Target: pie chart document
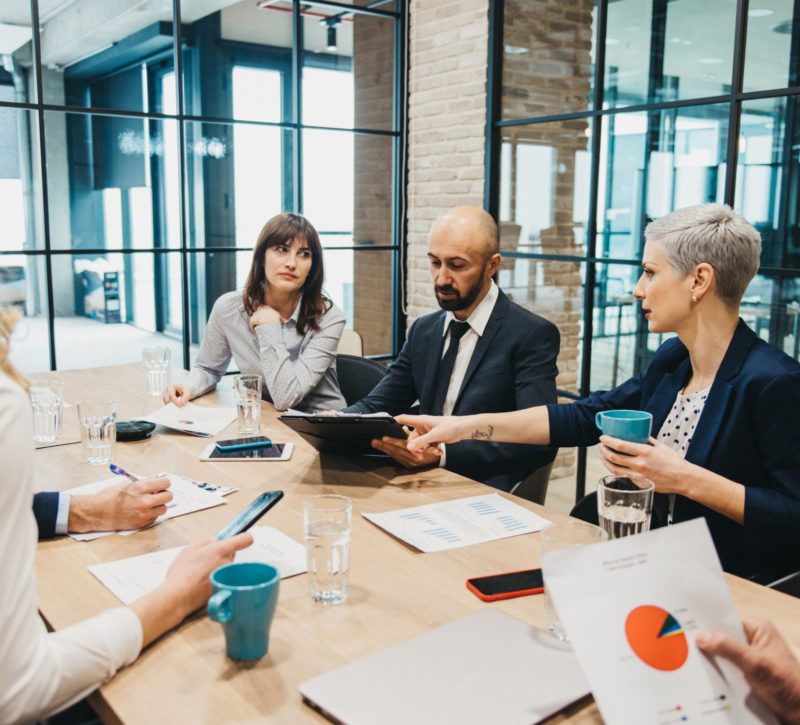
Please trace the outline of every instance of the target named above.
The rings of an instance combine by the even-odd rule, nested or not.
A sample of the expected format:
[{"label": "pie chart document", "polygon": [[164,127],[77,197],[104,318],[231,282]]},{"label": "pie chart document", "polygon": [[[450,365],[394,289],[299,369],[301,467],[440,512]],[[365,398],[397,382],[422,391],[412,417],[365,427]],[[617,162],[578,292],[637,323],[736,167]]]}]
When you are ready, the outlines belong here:
[{"label": "pie chart document", "polygon": [[751,692],[740,671],[725,660],[708,658],[695,647],[694,634],[702,628],[725,632],[744,642],[745,636],[726,583],[705,520],[697,519],[646,533],[583,547],[547,552],[542,559],[545,584],[578,658],[606,725],[722,725],[777,724],[777,719]]}]

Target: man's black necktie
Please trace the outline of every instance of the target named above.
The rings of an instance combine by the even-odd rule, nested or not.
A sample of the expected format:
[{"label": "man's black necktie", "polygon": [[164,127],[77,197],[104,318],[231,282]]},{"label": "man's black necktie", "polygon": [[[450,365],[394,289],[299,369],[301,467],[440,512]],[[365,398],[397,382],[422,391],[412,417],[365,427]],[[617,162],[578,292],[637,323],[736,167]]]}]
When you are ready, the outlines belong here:
[{"label": "man's black necktie", "polygon": [[451,320],[449,328],[449,345],[440,362],[436,388],[431,413],[435,415],[441,415],[453,372],[461,338],[469,328],[469,323]]}]

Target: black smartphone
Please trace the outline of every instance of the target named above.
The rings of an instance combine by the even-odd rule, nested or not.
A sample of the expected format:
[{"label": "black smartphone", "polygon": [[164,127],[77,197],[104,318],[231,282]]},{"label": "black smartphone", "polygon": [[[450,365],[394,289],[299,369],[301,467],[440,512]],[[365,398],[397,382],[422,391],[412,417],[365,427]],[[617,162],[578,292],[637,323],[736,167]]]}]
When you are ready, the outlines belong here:
[{"label": "black smartphone", "polygon": [[466,583],[468,589],[485,601],[492,601],[543,592],[544,588],[541,569],[532,569],[468,579]]},{"label": "black smartphone", "polygon": [[218,441],[215,446],[217,450],[223,453],[242,450],[270,447],[272,443],[270,438],[263,436],[256,436],[252,437],[247,437],[232,439]]},{"label": "black smartphone", "polygon": [[283,491],[277,490],[264,493],[260,495],[245,509],[238,515],[215,536],[219,540],[229,538],[248,529],[262,516],[283,497]]}]

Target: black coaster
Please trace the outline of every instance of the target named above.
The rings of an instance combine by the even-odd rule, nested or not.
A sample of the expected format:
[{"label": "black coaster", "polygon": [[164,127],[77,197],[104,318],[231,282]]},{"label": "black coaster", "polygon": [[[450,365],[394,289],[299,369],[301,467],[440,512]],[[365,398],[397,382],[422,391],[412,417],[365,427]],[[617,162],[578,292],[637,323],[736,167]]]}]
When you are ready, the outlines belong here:
[{"label": "black coaster", "polygon": [[131,421],[118,421],[116,425],[116,440],[125,442],[142,440],[147,438],[156,427],[154,423],[138,420]]}]

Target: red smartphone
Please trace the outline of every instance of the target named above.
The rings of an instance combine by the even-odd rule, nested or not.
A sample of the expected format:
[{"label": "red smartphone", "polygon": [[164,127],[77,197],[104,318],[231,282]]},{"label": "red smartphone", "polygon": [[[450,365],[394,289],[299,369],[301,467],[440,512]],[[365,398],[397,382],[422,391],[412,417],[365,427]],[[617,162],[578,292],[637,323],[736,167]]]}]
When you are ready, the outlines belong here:
[{"label": "red smartphone", "polygon": [[532,569],[468,579],[466,583],[467,588],[484,601],[493,601],[527,595],[542,593],[544,589],[541,569]]}]

